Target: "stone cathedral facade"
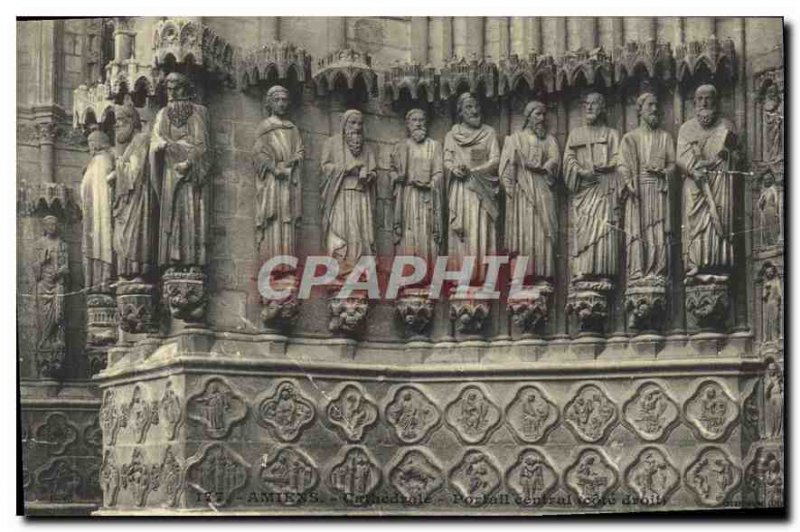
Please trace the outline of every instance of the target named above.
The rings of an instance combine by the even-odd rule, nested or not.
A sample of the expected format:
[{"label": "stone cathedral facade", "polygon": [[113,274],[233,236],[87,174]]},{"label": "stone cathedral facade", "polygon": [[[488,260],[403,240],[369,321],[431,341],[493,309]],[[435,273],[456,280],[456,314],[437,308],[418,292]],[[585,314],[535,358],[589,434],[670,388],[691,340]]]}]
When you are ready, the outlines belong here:
[{"label": "stone cathedral facade", "polygon": [[[784,507],[784,50],[781,18],[293,17],[115,18],[17,22],[17,307],[22,487],[28,514],[312,513],[533,515],[545,513]],[[458,270],[467,256],[479,258],[463,290],[434,291],[436,274],[422,276],[388,299],[357,290],[339,298],[344,276],[372,256],[383,288],[397,256],[414,256],[431,266],[442,256]],[[330,258],[340,272],[304,297],[299,266],[261,270],[264,263],[279,255]],[[480,288],[491,274],[483,258],[509,257],[499,276],[499,299],[481,299]],[[520,263],[521,288],[509,290],[511,271]]]}]

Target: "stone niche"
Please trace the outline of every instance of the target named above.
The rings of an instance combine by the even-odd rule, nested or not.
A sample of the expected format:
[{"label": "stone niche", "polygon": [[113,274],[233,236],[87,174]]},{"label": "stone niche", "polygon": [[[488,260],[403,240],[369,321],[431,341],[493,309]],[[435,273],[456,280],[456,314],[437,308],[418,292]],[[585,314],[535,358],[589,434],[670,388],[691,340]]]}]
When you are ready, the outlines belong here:
[{"label": "stone niche", "polygon": [[[157,270],[143,280],[118,279],[104,309],[109,340],[85,347],[96,311],[83,297],[67,306],[65,366],[80,365],[57,378],[37,373],[35,343],[22,349],[26,500],[29,510],[93,512],[97,515],[278,515],[322,513],[340,515],[523,515],[783,506],[783,225],[754,238],[759,218],[783,219],[783,160],[766,140],[782,137],[783,57],[768,51],[783,45],[781,19],[707,18],[598,19],[418,17],[400,18],[118,18],[84,27],[85,35],[111,36],[116,44],[101,82],[74,83],[74,101],[61,102],[78,131],[113,131],[115,103],[134,105],[146,127],[153,127],[166,101],[172,72],[191,81],[193,103],[206,109],[208,120],[206,247],[203,264]],[[361,111],[365,144],[374,154],[374,251],[379,264],[395,255],[394,143],[406,138],[405,116],[414,107],[426,111],[428,136],[441,143],[456,122],[460,94],[471,92],[502,147],[524,126],[528,101],[542,101],[559,153],[553,196],[552,275],[532,280],[512,299],[505,284],[497,302],[447,294],[435,299],[423,285],[408,288],[397,301],[372,300],[359,292],[339,301],[324,287],[303,300],[291,275],[276,280],[291,295],[271,300],[258,292],[259,270],[264,261],[258,224],[257,143],[267,111],[266,93],[275,85],[285,86],[290,119],[305,147],[296,171],[295,251],[301,257],[325,254],[321,168],[326,140],[341,133],[346,110]],[[662,127],[676,140],[680,126],[695,115],[694,92],[710,82],[717,90],[719,112],[741,133],[734,188],[731,244],[736,262],[723,272],[688,280],[682,252],[669,252],[660,276],[628,279],[626,239],[620,237],[617,273],[601,278],[576,279],[572,268],[576,221],[561,162],[569,133],[583,125],[582,102],[590,91],[605,95],[607,125],[623,135],[638,127],[637,98],[645,91],[658,96]],[[52,180],[78,190],[87,150],[56,144]],[[668,249],[682,250],[683,176],[666,182]],[[17,137],[27,180],[37,173],[45,144],[34,134]],[[66,225],[72,287],[81,290],[80,221]],[[29,213],[20,223],[21,248],[33,247],[39,226]],[[35,331],[37,310],[21,300],[25,331]],[[503,218],[496,225],[498,250],[505,250]],[[82,392],[56,392],[65,381]],[[498,217],[510,210],[503,196]]]}]

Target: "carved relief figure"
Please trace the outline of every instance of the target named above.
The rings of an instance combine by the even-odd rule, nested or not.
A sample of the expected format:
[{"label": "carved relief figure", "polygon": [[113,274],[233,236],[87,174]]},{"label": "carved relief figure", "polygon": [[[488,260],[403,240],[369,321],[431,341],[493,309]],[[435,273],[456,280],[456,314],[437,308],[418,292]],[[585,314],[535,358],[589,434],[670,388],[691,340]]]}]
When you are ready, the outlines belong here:
[{"label": "carved relief figure", "polygon": [[547,109],[544,103],[533,101],[526,105],[524,112],[525,120],[522,129],[506,138],[500,161],[499,172],[506,197],[505,230],[505,244],[510,254],[529,257],[526,277],[541,279],[553,279],[555,251],[554,244],[557,234],[556,205],[554,188],[557,180],[561,157],[558,144],[554,136],[547,132]]},{"label": "carved relief figure", "polygon": [[765,428],[765,437],[770,438],[779,438],[783,436],[783,428],[784,388],[783,374],[781,369],[776,362],[771,361],[768,366],[764,386],[764,392],[765,414],[764,418]]},{"label": "carved relief figure", "polygon": [[625,210],[625,232],[627,239],[627,272],[629,281],[651,277],[663,277],[667,274],[668,248],[667,235],[671,232],[668,200],[669,181],[675,170],[675,151],[673,139],[669,133],[659,127],[659,110],[657,97],[651,93],[643,93],[636,102],[639,119],[639,127],[624,136],[621,143],[619,171],[624,182]]},{"label": "carved relief figure", "polygon": [[259,124],[253,149],[256,178],[256,225],[260,259],[265,260],[278,255],[296,255],[296,229],[302,214],[301,183],[301,167],[304,156],[304,147],[300,133],[296,126],[286,118],[290,102],[289,92],[283,86],[275,85],[266,93],[266,106],[269,116]]},{"label": "carved relief figure", "polygon": [[198,422],[205,428],[206,436],[216,439],[225,437],[233,426],[243,421],[247,414],[247,402],[233,390],[229,384],[218,378],[210,378],[204,385],[202,391],[191,397],[187,403],[188,418]]},{"label": "carved relief figure", "polygon": [[439,254],[439,249],[443,236],[443,182],[442,149],[440,143],[427,136],[427,115],[420,109],[413,109],[405,115],[408,138],[397,143],[392,151],[390,173],[394,194],[394,227],[395,254],[401,256],[417,256],[432,262]]},{"label": "carved relief figure", "polygon": [[342,116],[341,133],[329,139],[323,149],[321,162],[322,224],[323,243],[327,253],[339,262],[339,274],[348,274],[362,256],[375,254],[375,239],[373,219],[374,211],[374,192],[377,164],[372,150],[365,145],[362,113],[356,110],[349,110]]},{"label": "carved relief figure", "polygon": [[585,125],[569,132],[564,157],[564,173],[567,187],[571,194],[571,212],[574,231],[571,265],[573,282],[598,278],[611,279],[618,273],[619,255],[619,222],[620,214],[618,204],[620,190],[617,174],[619,160],[620,138],[619,132],[605,125],[606,106],[604,97],[596,92],[586,96],[584,103],[584,113]]},{"label": "carved relief figure", "polygon": [[389,423],[394,427],[397,437],[405,443],[414,443],[423,439],[438,422],[440,417],[435,405],[419,390],[409,387],[404,387],[397,392],[393,400],[386,408],[386,417]]},{"label": "carved relief figure", "polygon": [[538,451],[531,449],[525,449],[520,454],[515,464],[508,471],[506,475],[508,485],[517,496],[517,503],[526,506],[539,506],[547,503],[547,496],[556,486],[558,482],[558,477],[546,458]]},{"label": "carved relief figure", "polygon": [[283,382],[278,387],[274,395],[265,399],[261,403],[259,407],[259,421],[273,428],[280,439],[284,441],[290,441],[295,439],[307,425],[314,421],[315,412],[312,404],[303,397],[291,382]]},{"label": "carved relief figure", "polygon": [[535,443],[542,439],[558,420],[558,408],[547,398],[545,394],[535,387],[531,386],[526,386],[519,390],[514,400],[509,405],[506,412],[506,420],[509,425],[522,440],[531,443]]},{"label": "carved relief figure", "polygon": [[719,506],[726,500],[729,494],[739,483],[741,479],[741,472],[730,460],[724,452],[719,449],[711,447],[702,451],[686,472],[686,484],[691,488],[702,503],[711,506]]},{"label": "carved relief figure", "polygon": [[173,72],[166,77],[168,104],[155,116],[150,147],[150,159],[152,178],[160,200],[159,244],[158,265],[166,268],[203,267],[207,261],[207,242],[208,206],[210,183],[207,184],[210,159],[209,121],[206,107],[192,102],[190,80],[182,74]]},{"label": "carved relief figure", "polygon": [[566,484],[577,494],[579,503],[585,505],[602,505],[603,497],[613,489],[618,479],[618,474],[601,453],[593,449],[587,449],[582,452],[576,462],[569,467],[565,475]]},{"label": "carved relief figure", "polygon": [[365,497],[371,493],[380,482],[380,470],[372,461],[367,453],[362,448],[353,448],[348,451],[342,461],[331,470],[329,481],[334,490],[341,493],[348,504],[361,505],[366,503]]},{"label": "carved relief figure", "polygon": [[91,159],[85,170],[81,184],[81,196],[83,219],[82,245],[84,264],[84,285],[89,293],[109,292],[113,271],[112,238],[112,210],[113,192],[107,180],[114,168],[115,163],[110,141],[107,135],[100,131],[93,131],[88,138]]},{"label": "carved relief figure", "polygon": [[279,502],[288,505],[295,505],[304,502],[304,494],[315,486],[318,480],[318,475],[315,468],[307,457],[299,452],[289,448],[280,449],[272,460],[261,465],[260,480],[270,493],[279,495]]},{"label": "carved relief figure", "polygon": [[216,505],[225,505],[229,504],[236,492],[245,486],[248,480],[250,466],[242,457],[222,444],[214,443],[205,447],[199,456],[194,456],[188,461],[186,471],[186,484],[201,494],[203,502],[210,502]]},{"label": "carved relief figure", "polygon": [[762,304],[762,312],[763,342],[771,342],[783,338],[783,290],[782,281],[777,268],[774,264],[768,263],[763,267]]},{"label": "carved relief figure", "polygon": [[473,444],[483,441],[500,420],[500,413],[498,408],[489,400],[481,389],[475,386],[467,386],[460,393],[457,399],[446,407],[446,421],[454,428],[461,438],[469,443]]},{"label": "carved relief figure", "polygon": [[426,503],[431,494],[440,488],[443,482],[441,476],[441,469],[421,451],[413,449],[405,454],[402,459],[391,471],[389,476],[392,484],[404,497],[404,504],[418,505]]},{"label": "carved relief figure", "polygon": [[764,91],[763,102],[763,107],[764,121],[766,128],[766,136],[764,144],[765,151],[764,160],[773,170],[783,173],[784,148],[784,110],[782,94],[782,89],[778,83],[774,82],[768,85]]},{"label": "carved relief figure", "polygon": [[700,385],[692,396],[684,405],[684,410],[687,419],[692,425],[699,436],[705,439],[715,440],[723,438],[739,414],[739,406],[718,382],[706,381]]},{"label": "carved relief figure", "polygon": [[623,409],[625,420],[643,438],[650,441],[661,439],[672,427],[679,417],[679,410],[676,404],[663,390],[660,386],[652,382],[647,382],[641,385],[634,396],[626,402]]},{"label": "carved relief figure", "polygon": [[565,418],[569,427],[576,431],[579,436],[586,441],[595,442],[603,438],[612,424],[616,421],[617,415],[616,407],[600,389],[593,385],[588,385],[581,388],[580,392],[566,405]]},{"label": "carved relief figure", "polygon": [[727,415],[727,405],[724,398],[717,397],[717,389],[710,387],[705,390],[704,396],[701,402],[702,410],[700,421],[709,432],[717,432],[721,430]]},{"label": "carved relief figure", "polygon": [[459,123],[455,124],[445,137],[444,150],[444,166],[448,189],[448,205],[449,219],[448,254],[452,269],[459,269],[465,257],[476,257],[472,280],[482,280],[485,272],[484,258],[497,253],[497,242],[496,227],[499,211],[496,195],[499,178],[497,174],[500,160],[500,151],[495,129],[481,122],[481,110],[477,99],[468,93],[463,93],[457,101]]},{"label": "carved relief figure", "polygon": [[677,146],[677,159],[679,167],[684,176],[684,219],[684,232],[683,241],[687,279],[700,274],[726,273],[733,265],[733,176],[729,171],[734,169],[736,158],[734,125],[728,120],[718,116],[716,89],[711,85],[702,85],[695,91],[695,117],[683,124],[679,130]]},{"label": "carved relief figure", "polygon": [[160,417],[166,426],[166,431],[167,439],[171,440],[175,437],[175,433],[182,416],[182,407],[180,398],[173,389],[172,382],[168,380],[165,386],[165,390],[159,404]]},{"label": "carved relief figure", "polygon": [[58,227],[58,219],[54,216],[48,215],[43,218],[44,235],[36,241],[33,269],[35,284],[36,336],[37,368],[41,376],[53,378],[61,371],[66,352],[65,337],[65,322],[64,301],[69,271],[67,245],[59,236]]},{"label": "carved relief figure", "polygon": [[114,250],[116,254],[117,273],[120,277],[141,281],[142,277],[150,273],[154,265],[156,240],[155,201],[153,185],[151,181],[149,163],[149,132],[143,131],[140,117],[132,103],[114,106],[115,147],[116,165],[114,170],[107,178],[109,183],[115,187],[113,214],[114,232]]},{"label": "carved relief figure", "polygon": [[500,486],[500,476],[496,467],[485,453],[475,450],[469,450],[464,455],[460,463],[450,473],[451,482],[458,491],[468,506],[479,506],[485,504],[488,498]]},{"label": "carved relief figure", "polygon": [[771,171],[767,171],[761,178],[761,190],[757,204],[758,210],[758,226],[761,237],[760,246],[770,246],[778,244],[783,239],[783,194],[776,182],[776,177]]},{"label": "carved relief figure", "polygon": [[342,431],[347,439],[354,442],[361,440],[366,429],[377,421],[377,409],[373,403],[363,395],[360,389],[353,385],[347,385],[336,399],[329,404],[327,410],[329,420]]}]

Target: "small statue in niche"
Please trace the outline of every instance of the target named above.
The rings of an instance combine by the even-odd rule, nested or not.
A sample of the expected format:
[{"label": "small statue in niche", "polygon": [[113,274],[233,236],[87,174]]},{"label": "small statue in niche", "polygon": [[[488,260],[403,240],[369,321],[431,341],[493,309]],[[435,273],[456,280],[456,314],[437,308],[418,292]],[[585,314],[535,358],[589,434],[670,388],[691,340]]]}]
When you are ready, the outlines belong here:
[{"label": "small statue in niche", "polygon": [[62,369],[66,351],[65,338],[65,322],[64,301],[69,274],[67,244],[59,237],[58,220],[53,214],[43,217],[44,235],[36,242],[33,269],[35,284],[35,301],[37,333],[36,338],[37,370],[42,377],[52,378],[58,375]]},{"label": "small statue in niche", "polygon": [[595,279],[611,279],[617,275],[619,263],[619,208],[618,204],[620,191],[617,174],[619,160],[620,136],[618,131],[605,125],[606,99],[600,94],[595,92],[587,95],[584,101],[585,125],[569,132],[564,157],[564,171],[566,183],[571,195],[571,209],[574,227],[573,247],[571,261],[573,282]]},{"label": "small statue in niche", "polygon": [[780,438],[783,434],[783,411],[784,405],[783,374],[779,365],[775,361],[771,361],[768,365],[764,385],[765,423],[765,438]]},{"label": "small statue in niche", "polygon": [[458,97],[457,107],[459,120],[446,135],[444,145],[444,167],[448,189],[449,221],[448,254],[452,270],[461,268],[464,257],[476,257],[472,280],[481,282],[485,274],[484,258],[497,253],[496,225],[499,214],[497,196],[499,178],[497,174],[500,160],[500,151],[495,129],[482,123],[480,106],[477,99],[467,92]]},{"label": "small statue in niche", "polygon": [[341,124],[341,133],[327,140],[323,149],[321,164],[322,222],[324,246],[328,254],[339,261],[339,275],[346,275],[351,271],[361,257],[375,253],[374,210],[374,193],[377,165],[373,152],[365,143],[362,112],[355,110],[349,110],[344,113]]},{"label": "small statue in niche", "polygon": [[762,298],[763,332],[763,342],[770,342],[778,340],[783,337],[782,324],[783,316],[782,312],[783,304],[783,289],[780,276],[777,268],[774,264],[768,263],[764,266],[763,273]]},{"label": "small statue in niche", "polygon": [[758,232],[761,236],[761,246],[771,246],[780,243],[783,238],[783,194],[776,181],[775,173],[774,175],[771,170],[767,170],[762,174],[761,183],[761,192],[757,203],[758,211]]},{"label": "small statue in niche", "polygon": [[443,199],[443,173],[441,144],[427,136],[427,116],[422,109],[412,109],[405,116],[408,138],[396,143],[391,155],[391,166],[390,173],[394,194],[394,224],[395,254],[399,256],[415,256],[426,259],[429,263],[436,260],[443,235],[442,203]]},{"label": "small statue in niche", "polygon": [[158,262],[160,267],[185,269],[203,267],[207,262],[207,244],[208,202],[210,185],[207,181],[210,164],[209,120],[206,107],[191,102],[191,83],[185,75],[173,72],[166,77],[168,104],[155,116],[150,146],[150,161],[153,180],[160,197],[159,245]]},{"label": "small statue in niche", "polygon": [[684,203],[683,240],[686,277],[690,279],[700,274],[714,274],[723,275],[729,273],[734,261],[733,250],[733,170],[737,161],[734,126],[729,120],[719,117],[717,91],[713,85],[702,85],[695,92],[695,117],[684,123],[679,130],[677,145],[677,163],[684,177],[683,198]]},{"label": "small statue in niche", "polygon": [[769,165],[771,170],[783,173],[784,149],[784,133],[783,129],[784,125],[784,110],[782,100],[782,93],[781,89],[777,83],[773,82],[768,85],[764,91],[763,99],[763,106],[764,122],[766,126],[765,151],[765,164]]},{"label": "small statue in niche", "polygon": [[113,192],[107,178],[114,168],[115,163],[110,141],[106,134],[98,130],[91,133],[88,138],[89,151],[91,158],[84,172],[80,188],[83,218],[82,242],[85,286],[88,293],[106,293],[111,290],[110,285],[113,274],[113,265],[112,242],[113,238],[112,219],[112,210]]},{"label": "small statue in niche", "polygon": [[500,161],[499,171],[506,196],[505,244],[512,256],[528,256],[527,278],[552,280],[554,273],[555,252],[554,243],[557,236],[556,200],[554,188],[557,182],[560,159],[559,147],[555,137],[547,131],[547,107],[539,101],[532,101],[526,105],[524,112],[524,123],[522,129],[506,138]]},{"label": "small statue in niche", "polygon": [[296,256],[296,237],[297,225],[302,215],[301,178],[302,172],[301,167],[304,157],[304,147],[300,133],[296,126],[286,118],[290,103],[289,92],[284,87],[277,85],[270,88],[266,95],[266,109],[269,116],[259,124],[253,149],[256,178],[256,226],[260,260],[264,261],[279,255]]}]

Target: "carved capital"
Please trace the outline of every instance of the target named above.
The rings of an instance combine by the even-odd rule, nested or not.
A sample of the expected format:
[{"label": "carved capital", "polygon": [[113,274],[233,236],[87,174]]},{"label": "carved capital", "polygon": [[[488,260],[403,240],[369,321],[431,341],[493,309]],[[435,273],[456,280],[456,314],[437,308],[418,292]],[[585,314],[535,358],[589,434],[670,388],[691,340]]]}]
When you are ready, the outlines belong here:
[{"label": "carved capital", "polygon": [[143,333],[153,331],[155,323],[155,306],[154,302],[155,288],[152,284],[133,281],[120,281],[117,285],[117,311],[120,329],[128,333]]},{"label": "carved capital", "polygon": [[457,332],[469,335],[481,335],[489,319],[490,313],[490,305],[489,301],[476,299],[471,297],[462,298],[455,296],[451,296],[450,305],[450,318]]},{"label": "carved capital", "polygon": [[331,297],[329,300],[329,308],[331,317],[329,324],[329,330],[335,333],[339,333],[347,335],[357,335],[361,332],[366,321],[366,317],[369,309],[369,302],[365,295],[355,295],[354,297],[342,298]]},{"label": "carved capital", "polygon": [[686,288],[686,306],[690,328],[724,330],[726,326],[729,304],[728,278],[723,276],[699,275],[689,279]]},{"label": "carved capital", "polygon": [[117,304],[113,296],[109,294],[95,293],[91,293],[87,295],[86,303],[88,316],[87,323],[87,344],[95,347],[113,344],[117,339]]},{"label": "carved capital", "polygon": [[666,307],[666,279],[662,277],[650,277],[629,282],[625,294],[625,308],[628,315],[628,326],[640,331],[658,331],[664,322]]},{"label": "carved capital", "polygon": [[433,316],[433,301],[429,299],[429,293],[427,289],[405,289],[398,299],[395,307],[399,318],[403,325],[407,335],[412,337],[425,335],[431,323]]},{"label": "carved capital", "polygon": [[602,332],[604,328],[604,323],[608,315],[608,296],[613,287],[612,283],[608,281],[581,281],[572,283],[566,306],[567,313],[573,315],[578,319],[579,327],[581,332]]},{"label": "carved capital", "polygon": [[207,278],[206,274],[198,271],[178,271],[170,268],[163,276],[163,298],[169,307],[171,315],[175,318],[190,322],[200,322],[204,320],[208,299],[206,284]]},{"label": "carved capital", "polygon": [[539,285],[522,289],[517,293],[509,295],[507,306],[508,311],[514,324],[518,326],[526,333],[530,333],[541,332],[542,328],[548,319],[549,307],[550,302],[553,292],[553,287],[548,283],[544,283]]},{"label": "carved capital", "polygon": [[277,298],[266,298],[262,297],[262,302],[261,319],[268,328],[280,330],[285,330],[291,328],[294,324],[299,313],[300,303],[297,297],[298,287],[297,279],[293,277],[284,277],[286,278],[272,280],[270,284],[273,290],[287,293],[283,297]]}]

